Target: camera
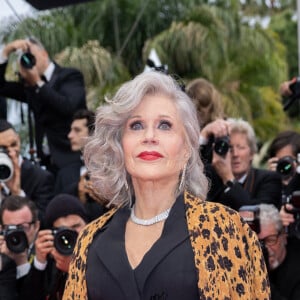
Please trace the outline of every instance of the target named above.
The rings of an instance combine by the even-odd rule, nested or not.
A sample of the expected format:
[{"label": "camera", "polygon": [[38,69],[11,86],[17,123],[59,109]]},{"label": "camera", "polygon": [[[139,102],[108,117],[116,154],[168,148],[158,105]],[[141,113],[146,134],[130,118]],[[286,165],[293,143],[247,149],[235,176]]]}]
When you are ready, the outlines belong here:
[{"label": "camera", "polygon": [[260,222],[259,218],[260,210],[258,205],[246,205],[240,207],[239,212],[240,215],[243,219],[249,226],[250,228],[258,234],[260,233]]},{"label": "camera", "polygon": [[76,231],[69,229],[65,227],[58,227],[60,228],[56,228],[52,229],[52,233],[54,236],[54,246],[59,253],[63,255],[67,256],[71,255],[74,249],[76,242],[78,234]]},{"label": "camera", "polygon": [[16,253],[21,253],[25,251],[28,247],[28,242],[27,237],[24,231],[17,226],[15,225],[9,225],[7,229],[3,230],[0,234],[3,235],[6,242],[7,247],[11,252]]},{"label": "camera", "polygon": [[25,68],[26,69],[31,69],[35,66],[36,62],[36,59],[34,55],[29,51],[27,51],[22,54],[20,58],[20,62],[21,66]]},{"label": "camera", "polygon": [[13,164],[9,156],[8,155],[6,148],[0,146],[0,182],[5,182],[12,178],[13,172]]},{"label": "camera", "polygon": [[[289,225],[288,229],[288,233],[290,236],[294,236],[300,239],[300,191],[298,190],[291,193],[293,194],[284,198],[286,199],[283,200],[285,211],[289,213],[292,213],[294,216],[295,221],[291,224]],[[286,206],[286,204],[291,204],[293,205],[293,209],[288,209]]]},{"label": "camera", "polygon": [[289,156],[284,156],[278,160],[276,170],[284,179],[288,179],[290,177],[294,175],[295,169],[294,165],[295,161],[295,160],[293,157]]},{"label": "camera", "polygon": [[216,153],[221,156],[224,157],[225,157],[228,152],[230,147],[230,143],[229,136],[222,136],[224,137],[219,137],[214,139],[214,144],[213,148],[215,152]]}]

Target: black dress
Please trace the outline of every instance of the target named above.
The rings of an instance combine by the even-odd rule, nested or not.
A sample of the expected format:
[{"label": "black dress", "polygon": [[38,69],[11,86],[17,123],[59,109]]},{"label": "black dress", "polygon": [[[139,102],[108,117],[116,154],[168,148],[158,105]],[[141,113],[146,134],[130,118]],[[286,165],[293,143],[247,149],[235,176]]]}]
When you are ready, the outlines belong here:
[{"label": "black dress", "polygon": [[193,251],[190,242],[186,221],[183,197],[179,197],[172,208],[169,216],[165,223],[161,237],[156,241],[150,250],[146,253],[141,262],[135,269],[132,269],[128,260],[125,248],[125,226],[131,211],[127,208],[120,209],[108,224],[95,238],[88,252],[86,277],[87,281],[88,297],[89,300],[124,299],[133,300],[141,299],[150,300],[185,299],[194,300],[199,299],[198,289],[197,285],[198,279],[194,261]]}]

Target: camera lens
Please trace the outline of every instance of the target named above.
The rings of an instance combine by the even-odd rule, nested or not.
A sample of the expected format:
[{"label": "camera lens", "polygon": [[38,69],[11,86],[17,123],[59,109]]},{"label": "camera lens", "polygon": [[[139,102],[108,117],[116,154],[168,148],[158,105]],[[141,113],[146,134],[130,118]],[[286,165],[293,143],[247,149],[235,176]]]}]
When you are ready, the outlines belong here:
[{"label": "camera lens", "polygon": [[59,253],[66,256],[71,255],[74,249],[76,242],[78,234],[76,231],[64,228],[58,228],[60,229],[53,230],[54,236],[55,234],[54,241],[54,246]]},{"label": "camera lens", "polygon": [[26,52],[22,54],[20,58],[20,62],[22,66],[23,67],[27,69],[31,69],[36,64],[36,60],[34,55],[29,52]]},{"label": "camera lens", "polygon": [[282,176],[287,177],[288,177],[293,174],[294,170],[294,160],[293,158],[289,156],[285,156],[278,160],[277,167],[276,166],[276,171],[282,175]]},{"label": "camera lens", "polygon": [[214,151],[219,155],[224,157],[227,153],[229,150],[230,146],[229,141],[229,137],[227,136],[223,136],[225,137],[216,138],[214,142]]},{"label": "camera lens", "polygon": [[11,160],[4,149],[2,148],[0,148],[0,181],[4,182],[7,181],[12,177],[13,173],[13,165]]},{"label": "camera lens", "polygon": [[4,235],[7,246],[8,249],[14,253],[20,253],[25,251],[28,247],[28,242],[27,237],[24,231],[20,229],[13,229],[15,230],[10,230],[6,231]]}]

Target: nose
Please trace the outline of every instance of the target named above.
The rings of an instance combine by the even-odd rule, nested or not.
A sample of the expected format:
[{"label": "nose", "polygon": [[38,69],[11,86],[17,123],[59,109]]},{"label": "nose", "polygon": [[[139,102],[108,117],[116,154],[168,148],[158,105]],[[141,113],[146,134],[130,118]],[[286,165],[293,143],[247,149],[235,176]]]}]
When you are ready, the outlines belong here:
[{"label": "nose", "polygon": [[157,138],[155,129],[151,127],[148,127],[144,130],[143,143],[147,143],[156,144],[158,143],[158,139]]},{"label": "nose", "polygon": [[72,130],[71,130],[68,135],[68,138],[71,139],[73,134],[72,135]]},{"label": "nose", "polygon": [[230,147],[230,151],[232,155],[233,156],[237,156],[238,154],[238,149],[236,147],[232,146]]}]

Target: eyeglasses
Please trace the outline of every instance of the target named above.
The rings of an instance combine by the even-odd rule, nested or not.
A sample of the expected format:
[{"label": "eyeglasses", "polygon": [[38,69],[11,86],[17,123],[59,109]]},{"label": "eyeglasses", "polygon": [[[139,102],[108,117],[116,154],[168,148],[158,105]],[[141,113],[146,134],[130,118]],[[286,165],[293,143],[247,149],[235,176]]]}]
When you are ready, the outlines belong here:
[{"label": "eyeglasses", "polygon": [[2,226],[4,231],[11,230],[20,229],[26,232],[28,232],[33,224],[35,224],[35,221],[30,221],[32,222],[23,222],[25,223],[15,225],[11,224],[7,225],[3,224],[3,226]]},{"label": "eyeglasses", "polygon": [[279,236],[280,236],[282,232],[279,232],[279,233],[272,235],[270,235],[264,238],[265,239],[261,239],[259,240],[265,244],[263,245],[270,246],[275,246],[273,245],[277,244]]}]

